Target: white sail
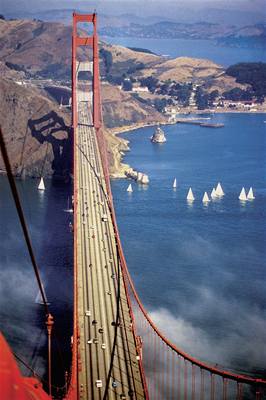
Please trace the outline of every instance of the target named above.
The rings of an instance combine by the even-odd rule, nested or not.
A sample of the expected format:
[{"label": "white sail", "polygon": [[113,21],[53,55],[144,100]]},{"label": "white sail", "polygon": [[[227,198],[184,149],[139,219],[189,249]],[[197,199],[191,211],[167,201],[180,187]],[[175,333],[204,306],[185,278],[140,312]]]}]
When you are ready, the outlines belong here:
[{"label": "white sail", "polygon": [[255,196],[254,196],[252,187],[250,187],[247,197],[248,200],[252,200],[255,199]]},{"label": "white sail", "polygon": [[195,199],[191,188],[190,186],[187,196],[187,200],[190,201],[194,201]]},{"label": "white sail", "polygon": [[213,199],[217,197],[215,188],[213,188],[211,194],[211,198]]},{"label": "white sail", "polygon": [[[40,290],[39,290],[36,297],[35,302],[35,303],[43,305],[44,304],[43,299],[41,295],[41,294]],[[48,305],[50,304],[47,299],[46,293],[44,287],[42,283],[41,284],[43,291],[45,300]]]},{"label": "white sail", "polygon": [[64,211],[69,213],[73,213],[73,207],[70,207],[70,200],[68,196],[67,209],[64,210]]},{"label": "white sail", "polygon": [[22,168],[21,175],[21,179],[24,180],[25,180],[26,176],[26,172],[25,168]]},{"label": "white sail", "polygon": [[202,200],[204,203],[209,202],[210,202],[209,196],[208,196],[207,192],[205,192]]},{"label": "white sail", "polygon": [[45,190],[45,187],[43,178],[41,176],[41,178],[40,182],[38,186],[38,190]]},{"label": "white sail", "polygon": [[177,181],[175,177],[173,184],[173,188],[177,188]]},{"label": "white sail", "polygon": [[220,197],[224,195],[224,193],[221,185],[220,182],[219,182],[216,188],[215,193],[216,191],[216,196]]},{"label": "white sail", "polygon": [[133,192],[132,186],[130,183],[127,189],[127,192]]},{"label": "white sail", "polygon": [[247,200],[246,193],[244,187],[243,187],[240,193],[239,198],[240,200],[245,201]]}]

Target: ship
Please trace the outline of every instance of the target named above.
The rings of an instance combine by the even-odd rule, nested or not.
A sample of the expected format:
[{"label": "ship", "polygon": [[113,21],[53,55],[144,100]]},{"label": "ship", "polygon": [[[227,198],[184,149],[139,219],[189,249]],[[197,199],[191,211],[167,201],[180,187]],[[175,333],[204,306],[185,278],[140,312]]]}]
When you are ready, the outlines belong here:
[{"label": "ship", "polygon": [[166,142],[166,138],[163,130],[158,126],[157,127],[154,133],[151,138],[151,142],[154,143],[162,143]]}]

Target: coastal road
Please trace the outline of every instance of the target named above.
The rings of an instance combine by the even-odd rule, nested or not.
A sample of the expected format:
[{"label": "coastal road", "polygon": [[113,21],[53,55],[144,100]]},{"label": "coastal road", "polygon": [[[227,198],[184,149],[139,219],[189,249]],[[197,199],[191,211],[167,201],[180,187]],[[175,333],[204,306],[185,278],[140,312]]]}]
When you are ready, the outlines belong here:
[{"label": "coastal road", "polygon": [[[76,131],[75,154],[76,204],[75,203],[77,242],[77,277],[78,295],[77,299],[78,311],[79,343],[78,347],[80,362],[78,381],[80,399],[145,399],[134,334],[122,275],[118,260],[114,230],[108,205],[106,188],[95,131],[92,125],[91,113],[89,112],[90,102],[81,91],[77,91],[78,117],[78,127]],[[106,391],[108,375],[110,375],[110,382]],[[113,364],[111,366],[112,352],[114,352]],[[116,324],[118,312],[120,318]]]}]

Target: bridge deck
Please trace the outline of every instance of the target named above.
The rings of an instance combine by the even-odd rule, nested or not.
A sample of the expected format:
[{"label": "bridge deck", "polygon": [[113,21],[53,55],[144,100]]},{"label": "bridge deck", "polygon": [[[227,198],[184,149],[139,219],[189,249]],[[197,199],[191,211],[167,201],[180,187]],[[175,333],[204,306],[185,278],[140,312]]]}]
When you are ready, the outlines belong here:
[{"label": "bridge deck", "polygon": [[78,296],[78,312],[80,368],[78,378],[80,399],[103,399],[109,370],[115,334],[115,324],[117,313],[117,294],[119,285],[121,297],[119,304],[120,317],[117,332],[114,362],[111,371],[111,378],[106,399],[145,399],[133,332],[124,284],[118,264],[114,232],[106,196],[106,188],[95,131],[92,124],[88,101],[84,101],[83,93],[78,91],[77,95],[78,111],[78,127],[76,131],[76,141],[75,152],[76,162],[77,206],[76,213],[77,225],[77,274]]}]

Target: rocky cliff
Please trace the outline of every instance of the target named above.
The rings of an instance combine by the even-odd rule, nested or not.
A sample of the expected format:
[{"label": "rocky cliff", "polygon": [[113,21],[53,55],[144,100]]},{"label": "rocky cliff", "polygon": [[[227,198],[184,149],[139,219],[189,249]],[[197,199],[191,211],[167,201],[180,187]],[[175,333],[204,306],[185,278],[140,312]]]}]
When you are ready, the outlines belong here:
[{"label": "rocky cliff", "polygon": [[[12,80],[6,77],[0,80],[0,101],[1,107],[0,122],[8,150],[13,171],[15,175],[19,175],[23,174],[33,177],[45,176],[49,175],[59,179],[68,179],[71,171],[71,162],[72,158],[71,149],[71,138],[70,115],[60,110],[58,104],[48,98],[46,93],[32,86],[22,84],[20,80]],[[0,156],[0,171],[4,172],[4,167],[2,158]]]}]

